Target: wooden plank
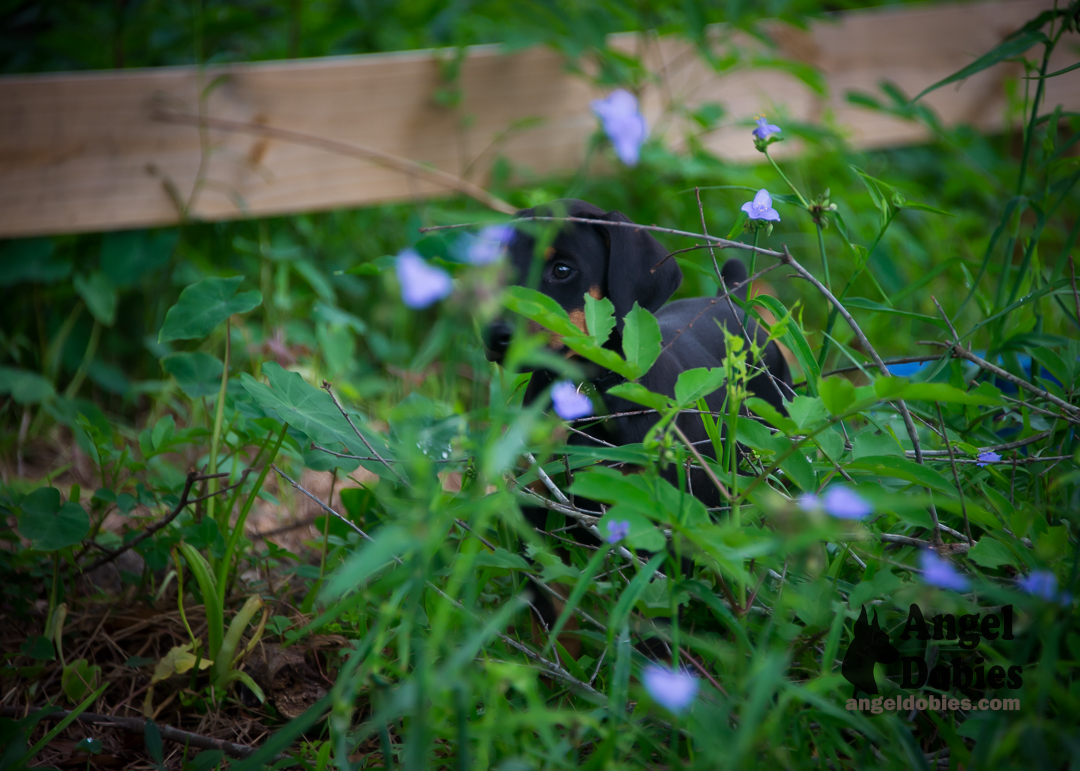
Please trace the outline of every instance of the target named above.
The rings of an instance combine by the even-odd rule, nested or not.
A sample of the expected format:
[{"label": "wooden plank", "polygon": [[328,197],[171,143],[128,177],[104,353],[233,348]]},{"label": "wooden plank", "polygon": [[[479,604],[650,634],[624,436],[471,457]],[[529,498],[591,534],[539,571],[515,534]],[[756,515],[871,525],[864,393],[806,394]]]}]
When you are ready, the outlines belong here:
[{"label": "wooden plank", "polygon": [[[420,162],[483,184],[496,148],[514,162],[542,174],[578,168],[588,138],[597,128],[588,103],[601,93],[565,72],[560,56],[543,48],[503,55],[494,45],[472,48],[461,71],[462,103],[456,110],[438,106],[431,96],[441,86],[436,52],[415,52],[211,67],[0,77],[0,237],[9,237],[164,225],[178,221],[177,199],[191,202],[190,217],[212,220],[358,206],[446,194],[448,186],[421,174],[408,174],[320,147],[267,136],[207,129],[203,146],[195,126],[160,121],[161,111],[197,115],[202,92],[203,115],[300,132]],[[925,140],[921,128],[846,104],[843,96],[850,88],[875,93],[879,81],[889,78],[911,95],[965,65],[1051,3],[1046,0],[1015,1],[867,11],[816,24],[806,33],[778,26],[773,29],[785,53],[822,69],[830,90],[823,98],[789,75],[775,70],[743,70],[717,76],[683,42],[665,37],[649,49],[648,61],[667,83],[643,93],[643,108],[652,127],[678,148],[683,129],[663,112],[669,95],[689,105],[715,100],[727,106],[730,121],[702,139],[709,148],[732,161],[757,161],[745,121],[761,111],[779,119],[834,123],[848,132],[855,147],[879,147]],[[1006,63],[926,98],[947,124],[967,120],[982,129],[998,129],[1005,123],[1005,78],[1020,75],[1017,66]],[[1080,110],[1080,71],[1048,81],[1047,104]],[[1053,68],[1069,65],[1070,41],[1062,41]],[[505,134],[516,121],[537,117],[540,125]],[[797,142],[785,142],[776,149],[796,153]],[[618,36],[615,45],[631,46],[633,36]],[[201,165],[205,184],[192,196]]]}]

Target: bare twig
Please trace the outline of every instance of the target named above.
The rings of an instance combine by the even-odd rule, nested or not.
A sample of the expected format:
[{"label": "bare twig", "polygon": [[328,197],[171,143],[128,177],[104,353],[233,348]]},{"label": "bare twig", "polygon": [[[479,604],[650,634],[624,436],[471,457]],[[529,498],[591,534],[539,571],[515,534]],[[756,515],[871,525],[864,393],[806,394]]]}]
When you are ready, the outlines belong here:
[{"label": "bare twig", "polygon": [[732,495],[718,478],[694,445],[682,431],[674,420],[671,424],[672,428],[681,440],[694,456],[718,490],[728,502],[732,502]]},{"label": "bare twig", "polygon": [[[614,227],[624,227],[685,237],[705,240],[722,248],[733,248],[756,252],[762,255],[781,259],[782,253],[738,241],[652,225],[646,225],[630,222],[623,222],[577,217],[533,216],[516,218],[516,221],[536,221],[567,222]],[[418,229],[421,233],[474,227],[487,223],[474,222],[459,224],[425,227]]]},{"label": "bare twig", "polygon": [[972,362],[988,372],[1053,403],[1070,413],[1075,417],[1080,416],[1080,408],[1070,404],[1045,390],[1041,389],[968,351],[958,344],[938,341],[919,341],[919,345],[928,345],[946,348],[954,355]]},{"label": "bare twig", "polygon": [[422,177],[473,198],[488,207],[505,214],[513,214],[517,209],[477,185],[454,175],[426,165],[379,150],[255,122],[245,122],[183,113],[179,111],[159,106],[153,110],[153,117],[159,121],[239,133],[251,134],[319,148],[337,154],[363,159],[414,177]]},{"label": "bare twig", "polygon": [[387,461],[383,459],[364,435],[359,430],[353,422],[351,418],[332,392],[331,384],[327,381],[323,379],[322,387],[330,396],[333,402],[345,418],[349,425],[374,457],[396,476],[402,484],[408,484],[407,480]]},{"label": "bare twig", "polygon": [[[235,743],[198,734],[159,724],[157,727],[162,739],[204,750],[219,750],[231,757],[244,759],[255,753],[259,748]],[[119,728],[129,733],[141,735],[145,733],[147,721],[139,718],[117,716],[83,712],[75,718],[80,722],[95,725]],[[24,714],[24,708],[12,706],[0,707],[0,716],[17,718]],[[70,710],[57,709],[42,718],[47,721],[59,721],[71,714]],[[287,756],[279,754],[278,760]]]},{"label": "bare twig", "polygon": [[[866,351],[871,357],[881,374],[889,376],[889,371],[877,352],[854,319],[847,310],[826,287],[792,257],[785,245],[784,250],[780,260],[794,269],[805,279],[814,285],[833,305],[855,334]],[[915,453],[916,462],[922,463],[922,453],[919,438],[910,413],[903,399],[897,399],[896,404],[904,420],[908,435],[912,442]]]},{"label": "bare twig", "polygon": [[939,402],[935,402],[942,430],[942,435],[947,449],[956,487],[958,492],[967,536],[967,540],[970,545],[974,545],[974,541],[971,535],[970,525],[966,509],[966,505],[964,497],[963,488],[959,479],[957,464],[954,455],[952,446],[947,434],[947,428]]},{"label": "bare twig", "polygon": [[217,478],[228,476],[228,472],[211,475],[199,475],[195,470],[189,471],[178,504],[167,516],[147,528],[138,535],[114,551],[110,552],[89,565],[80,569],[83,574],[89,573],[113,561],[126,552],[149,538],[168,525],[189,505],[223,493],[244,483],[251,470],[250,468],[244,471],[240,480],[235,484],[210,494],[193,499],[188,499],[194,483],[212,478]]}]

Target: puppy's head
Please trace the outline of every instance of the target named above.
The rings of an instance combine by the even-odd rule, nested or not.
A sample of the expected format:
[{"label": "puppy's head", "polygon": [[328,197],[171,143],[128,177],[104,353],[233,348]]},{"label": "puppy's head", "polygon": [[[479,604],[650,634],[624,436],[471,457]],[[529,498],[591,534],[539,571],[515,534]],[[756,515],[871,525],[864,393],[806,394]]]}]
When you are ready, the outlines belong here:
[{"label": "puppy's head", "polygon": [[[546,205],[518,212],[518,218],[545,217],[571,217],[601,221],[594,223],[532,221],[533,225],[519,228],[509,244],[510,259],[517,284],[531,286],[555,300],[581,329],[585,332],[584,307],[586,293],[598,299],[608,298],[614,306],[617,331],[621,332],[624,318],[636,302],[651,312],[658,310],[681,284],[682,274],[674,259],[666,259],[667,251],[647,231],[615,223],[631,223],[620,211],[606,212],[586,202],[573,199],[561,199]],[[489,324],[484,340],[489,360],[501,362],[511,341],[510,326],[502,319]]]}]

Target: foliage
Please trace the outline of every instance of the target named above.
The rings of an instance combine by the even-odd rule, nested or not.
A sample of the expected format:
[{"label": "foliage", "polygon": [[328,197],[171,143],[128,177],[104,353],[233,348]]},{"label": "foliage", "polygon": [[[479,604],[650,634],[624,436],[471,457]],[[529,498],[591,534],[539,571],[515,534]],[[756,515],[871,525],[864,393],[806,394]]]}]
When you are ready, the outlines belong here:
[{"label": "foliage", "polygon": [[[494,191],[521,206],[573,196],[673,229],[727,235],[708,242],[765,270],[771,291],[741,304],[793,352],[799,382],[782,415],[747,388],[755,345],[729,334],[723,368],[684,371],[671,399],[635,383],[662,351],[656,318],[638,306],[626,317],[621,352],[603,347],[615,327],[611,305],[586,298],[586,334],[550,299],[524,288],[504,289],[506,265],[469,265],[458,257],[457,231],[420,228],[491,218],[465,200],[123,233],[20,241],[0,245],[0,419],[5,605],[24,641],[4,654],[4,691],[37,708],[65,697],[79,712],[126,699],[70,631],[71,615],[104,600],[83,577],[133,551],[142,559],[138,574],[121,574],[128,603],[177,609],[184,636],[146,660],[125,649],[145,691],[144,714],[240,715],[253,709],[276,730],[255,755],[230,767],[256,768],[288,750],[310,767],[746,766],[755,763],[794,768],[1060,767],[1077,757],[1080,460],[1077,456],[1080,309],[1071,257],[1077,238],[1080,120],[1041,102],[1049,55],[1077,7],[1043,15],[971,66],[1020,57],[1031,77],[1015,83],[1020,130],[990,137],[941,125],[932,111],[885,83],[880,94],[849,96],[854,103],[930,127],[931,144],[857,155],[827,130],[778,122],[810,149],[780,165],[768,154],[776,135],[760,140],[767,164],[735,168],[706,153],[692,134],[680,155],[651,138],[633,169],[540,180],[504,163]],[[110,57],[83,38],[109,28],[114,62],[156,64],[496,40],[554,44],[576,63],[592,57],[600,80],[635,87],[646,75],[640,62],[606,49],[605,31],[666,28],[695,39],[720,10],[706,4],[458,4],[227,4],[77,4],[19,5],[9,16],[44,32],[37,46],[21,48],[4,32],[9,69],[107,65]],[[657,426],[640,446],[575,446],[547,400],[521,403],[528,369],[543,365],[580,380],[580,367],[554,358],[520,323],[503,370],[485,361],[478,332],[503,311],[557,333],[578,356],[624,375],[618,394],[660,414]],[[900,664],[885,664],[876,680],[884,696],[1019,698],[1019,711],[893,709],[879,714],[845,708],[853,693],[840,665],[869,604],[903,656],[960,666],[1022,667],[1016,685],[902,688]],[[259,644],[308,650],[330,678],[294,720],[251,673]],[[317,475],[334,480],[314,522],[320,538],[289,551],[245,528],[256,506],[298,513]],[[913,603],[928,617],[999,613],[1010,605],[1012,638],[899,640]],[[424,310],[404,305],[392,256],[410,248],[455,277],[452,295]],[[715,295],[720,287],[706,239],[656,235],[675,250],[686,278],[678,296]],[[0,722],[4,762],[26,763],[75,718],[30,741],[45,713]],[[660,475],[667,464],[704,466],[725,502],[715,510]],[[698,409],[717,460],[682,442],[673,417]],[[559,595],[560,618],[550,631],[531,621],[526,600],[540,590]],[[767,230],[739,212],[763,188],[782,218]],[[732,2],[732,19],[750,30],[761,15],[817,12],[797,3],[753,10]],[[529,530],[521,507],[547,507],[547,536]],[[156,722],[146,721],[147,747],[156,765],[165,762]],[[724,383],[726,408],[711,415],[702,397]],[[594,544],[567,541],[564,529],[576,523],[595,534]],[[692,673],[694,684],[656,674],[655,663]],[[588,161],[614,156],[598,133]],[[303,34],[291,41],[292,12],[303,5]],[[162,33],[178,17],[195,34]],[[919,353],[924,363],[878,364]]]}]

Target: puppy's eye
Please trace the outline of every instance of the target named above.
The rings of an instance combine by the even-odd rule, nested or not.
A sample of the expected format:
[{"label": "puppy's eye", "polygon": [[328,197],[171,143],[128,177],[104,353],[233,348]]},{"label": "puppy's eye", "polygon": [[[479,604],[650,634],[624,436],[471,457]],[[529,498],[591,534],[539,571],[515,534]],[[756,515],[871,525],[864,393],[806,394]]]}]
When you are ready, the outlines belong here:
[{"label": "puppy's eye", "polygon": [[558,280],[564,280],[570,277],[574,271],[570,266],[560,262],[555,264],[552,269],[552,277]]}]

